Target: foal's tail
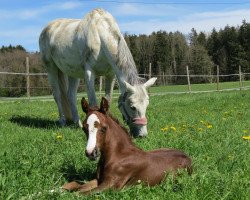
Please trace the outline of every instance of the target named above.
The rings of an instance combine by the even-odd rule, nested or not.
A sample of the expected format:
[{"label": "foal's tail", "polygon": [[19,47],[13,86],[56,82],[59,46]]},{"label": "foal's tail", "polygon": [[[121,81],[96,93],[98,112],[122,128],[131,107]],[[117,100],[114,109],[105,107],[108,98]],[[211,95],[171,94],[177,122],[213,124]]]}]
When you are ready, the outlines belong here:
[{"label": "foal's tail", "polygon": [[67,94],[68,88],[68,79],[67,75],[65,75],[59,68],[58,70],[58,82],[60,90],[62,107],[64,115],[66,119],[67,120],[71,121],[72,119],[72,115],[70,107],[70,105]]}]

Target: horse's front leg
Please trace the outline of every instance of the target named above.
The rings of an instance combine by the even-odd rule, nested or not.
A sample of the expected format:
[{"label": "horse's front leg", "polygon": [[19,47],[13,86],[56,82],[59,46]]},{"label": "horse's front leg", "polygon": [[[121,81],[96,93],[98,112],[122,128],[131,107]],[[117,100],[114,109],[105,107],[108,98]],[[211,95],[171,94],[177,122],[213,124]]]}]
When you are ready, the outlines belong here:
[{"label": "horse's front leg", "polygon": [[93,71],[89,69],[88,68],[85,72],[85,81],[86,87],[89,103],[90,106],[97,106],[97,101],[95,91],[95,75]]},{"label": "horse's front leg", "polygon": [[82,124],[79,117],[76,104],[77,102],[77,91],[79,84],[79,79],[70,77],[68,77],[69,83],[68,91],[67,94],[70,105],[72,116],[73,122],[77,124],[82,128]]}]

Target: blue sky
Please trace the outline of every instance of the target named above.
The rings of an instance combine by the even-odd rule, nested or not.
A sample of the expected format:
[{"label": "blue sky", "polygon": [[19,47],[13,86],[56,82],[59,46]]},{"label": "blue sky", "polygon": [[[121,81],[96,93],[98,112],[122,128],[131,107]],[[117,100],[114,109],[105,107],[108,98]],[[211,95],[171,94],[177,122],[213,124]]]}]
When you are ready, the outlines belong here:
[{"label": "blue sky", "polygon": [[250,0],[233,0],[235,1],[215,0],[200,1],[194,0],[185,1],[177,0],[95,0],[43,0],[39,1],[31,0],[0,0],[0,46],[4,45],[6,46],[10,44],[15,45],[20,44],[29,51],[39,51],[38,42],[39,34],[48,22],[57,18],[82,18],[88,12],[95,8],[103,8],[110,12],[115,17],[122,32],[126,32],[132,34],[151,34],[153,31],[164,30],[168,32],[173,31],[179,31],[186,34],[193,28],[199,31],[204,31],[208,33],[214,28],[218,30],[225,27],[226,25],[233,26],[241,25],[243,19],[250,23]]}]

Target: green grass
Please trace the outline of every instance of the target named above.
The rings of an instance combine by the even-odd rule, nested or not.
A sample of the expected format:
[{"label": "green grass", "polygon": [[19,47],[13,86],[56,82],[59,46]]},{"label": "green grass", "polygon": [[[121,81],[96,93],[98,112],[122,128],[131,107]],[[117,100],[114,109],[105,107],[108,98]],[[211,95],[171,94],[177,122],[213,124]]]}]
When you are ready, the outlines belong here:
[{"label": "green grass", "polygon": [[[148,126],[149,136],[143,139],[134,139],[135,144],[146,150],[164,147],[181,149],[191,156],[193,160],[194,171],[191,176],[184,174],[178,178],[179,184],[177,191],[173,191],[173,187],[170,177],[159,185],[151,188],[141,185],[126,188],[121,191],[107,191],[100,194],[94,194],[88,197],[80,196],[80,199],[157,199],[212,199],[238,199],[249,199],[250,195],[250,145],[249,140],[245,140],[241,137],[250,135],[250,90],[245,91],[220,92],[200,94],[190,94],[155,96],[151,96],[147,114],[149,122]],[[84,154],[86,139],[82,131],[72,126],[61,128],[56,125],[57,113],[55,102],[31,101],[0,102],[0,199],[79,199],[77,193],[51,193],[50,190],[58,188],[68,181],[75,180],[87,181],[94,177],[96,162],[89,161]],[[111,112],[121,120],[121,115],[117,108],[116,99],[111,106]],[[81,111],[81,118],[85,118]]]},{"label": "green grass", "polygon": [[[150,92],[153,93],[166,93],[185,92],[189,92],[188,85],[170,85],[166,86],[154,87],[150,88]],[[191,84],[191,90],[192,92],[205,91],[216,91],[217,89],[217,84],[215,83],[205,83],[203,84]],[[224,90],[240,88],[240,86],[239,82],[222,82],[220,83],[219,84],[219,90]],[[250,81],[244,81],[243,83],[243,87],[250,87]]]}]

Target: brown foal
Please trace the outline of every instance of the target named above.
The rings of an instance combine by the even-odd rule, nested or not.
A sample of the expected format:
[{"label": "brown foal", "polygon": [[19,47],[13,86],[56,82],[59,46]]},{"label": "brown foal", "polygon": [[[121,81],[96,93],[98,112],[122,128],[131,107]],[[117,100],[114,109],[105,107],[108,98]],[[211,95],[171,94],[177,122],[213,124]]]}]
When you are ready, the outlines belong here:
[{"label": "brown foal", "polygon": [[191,159],[183,152],[173,149],[159,149],[146,152],[135,146],[132,142],[129,134],[126,129],[121,126],[119,122],[115,118],[108,114],[109,105],[106,99],[102,97],[100,108],[89,108],[87,101],[83,98],[81,102],[83,111],[86,113],[86,118],[83,122],[83,129],[88,138],[86,150],[86,156],[92,160],[97,158],[100,152],[100,158],[97,169],[97,175],[95,179],[82,185],[75,182],[71,182],[64,185],[63,189],[74,191],[78,191],[82,193],[99,192],[109,188],[116,189],[122,189],[124,186],[136,184],[140,182],[144,183],[150,186],[153,186],[160,183],[169,172],[176,174],[178,169],[186,169],[191,174]]}]

